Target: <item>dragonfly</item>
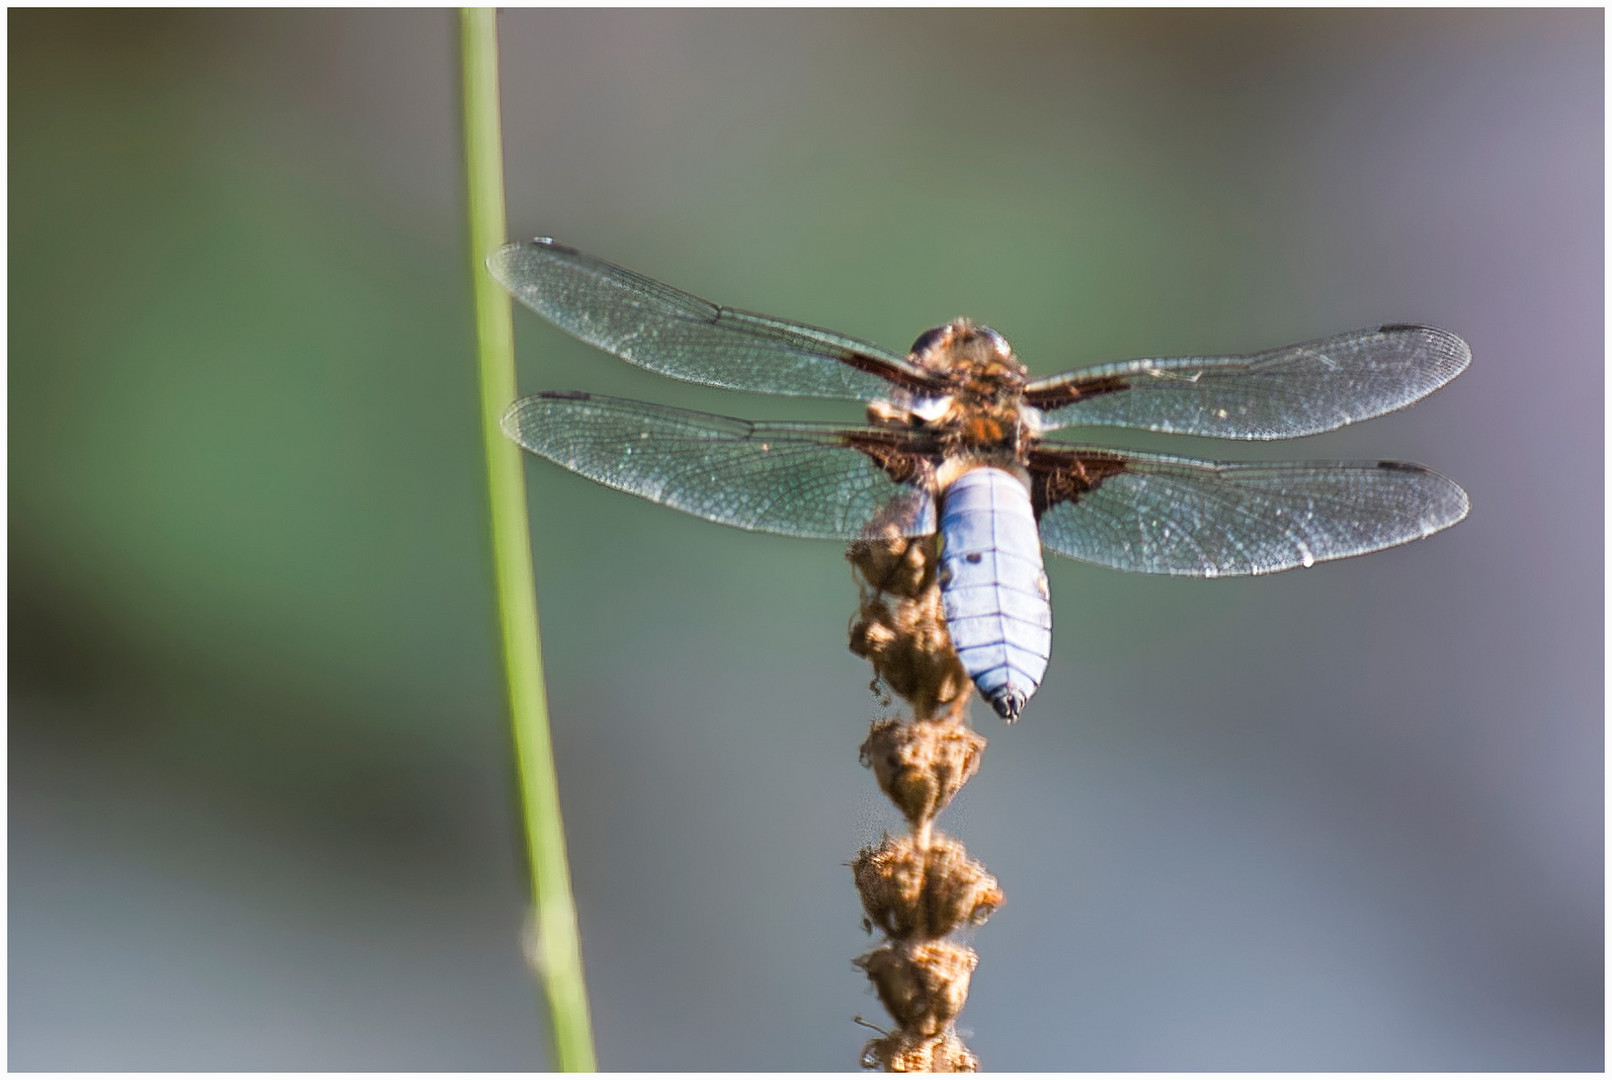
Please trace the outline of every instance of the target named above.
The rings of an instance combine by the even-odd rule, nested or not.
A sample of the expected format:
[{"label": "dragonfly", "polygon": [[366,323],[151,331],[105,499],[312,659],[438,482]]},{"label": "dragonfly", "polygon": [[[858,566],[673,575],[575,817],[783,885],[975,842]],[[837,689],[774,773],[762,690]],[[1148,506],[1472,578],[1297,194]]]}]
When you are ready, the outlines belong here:
[{"label": "dragonfly", "polygon": [[1015,721],[1042,682],[1051,653],[1051,605],[1041,550],[1125,571],[1203,578],[1266,574],[1370,552],[1430,536],[1465,517],[1470,499],[1458,484],[1423,465],[1391,460],[1265,463],[1208,461],[1057,440],[1048,433],[1089,426],[1241,440],[1285,439],[1321,433],[1409,406],[1466,369],[1471,350],[1458,335],[1432,326],[1393,323],[1245,355],[1127,360],[1033,380],[1003,335],[963,317],[922,333],[905,355],[830,330],[714,304],[546,238],[506,245],[488,257],[489,271],[514,297],[562,330],[628,362],[672,378],[724,389],[864,402],[866,423],[763,423],[576,391],[547,391],[515,402],[502,417],[503,430],[523,448],[601,484],[719,523],[759,532],[849,541],[885,534],[939,538],[939,585],[951,643],[982,696],[1004,720]]}]

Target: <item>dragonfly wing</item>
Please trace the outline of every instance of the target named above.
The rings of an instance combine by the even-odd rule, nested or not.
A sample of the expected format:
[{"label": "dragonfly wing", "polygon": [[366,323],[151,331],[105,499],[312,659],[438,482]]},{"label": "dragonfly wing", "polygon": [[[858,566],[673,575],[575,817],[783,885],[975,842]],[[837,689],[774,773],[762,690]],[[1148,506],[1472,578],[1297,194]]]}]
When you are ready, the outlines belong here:
[{"label": "dragonfly wing", "polygon": [[1043,411],[1047,430],[1076,425],[1111,425],[1163,432],[1241,439],[1279,439],[1319,433],[1406,407],[1448,382],[1468,366],[1471,353],[1466,343],[1453,333],[1427,326],[1385,325],[1245,356],[1144,359],[1104,365],[1032,382],[1026,389],[1025,402]]},{"label": "dragonfly wing", "polygon": [[662,283],[546,239],[507,245],[490,255],[486,263],[494,277],[519,300],[568,333],[632,363],[670,377],[716,387],[787,395],[866,400],[889,397],[895,385],[923,391],[933,387],[933,378],[896,355],[871,344],[823,329],[714,305]]},{"label": "dragonfly wing", "polygon": [[930,458],[906,445],[905,432],[809,423],[763,424],[591,394],[547,392],[517,402],[503,415],[503,430],[524,448],[604,485],[723,524],[792,536],[848,540],[866,536],[875,528],[893,524],[903,535],[926,535],[934,531]]},{"label": "dragonfly wing", "polygon": [[1469,497],[1455,482],[1420,465],[1396,462],[1219,463],[1090,447],[1044,447],[1031,451],[1030,467],[1043,544],[1061,554],[1122,570],[1199,577],[1264,574],[1369,552],[1432,535],[1467,516]]}]

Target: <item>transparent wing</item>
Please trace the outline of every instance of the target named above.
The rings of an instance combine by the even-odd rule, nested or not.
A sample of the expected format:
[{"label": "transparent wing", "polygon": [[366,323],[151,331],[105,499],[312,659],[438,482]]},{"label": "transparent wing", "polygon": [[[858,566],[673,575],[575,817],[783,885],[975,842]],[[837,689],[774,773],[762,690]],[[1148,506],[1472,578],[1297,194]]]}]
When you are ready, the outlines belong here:
[{"label": "transparent wing", "polygon": [[1430,326],[1386,325],[1245,356],[1144,359],[1104,365],[1032,382],[1026,389],[1025,401],[1044,411],[1047,430],[1074,425],[1108,425],[1234,439],[1279,439],[1319,433],[1406,407],[1448,382],[1470,364],[1470,349],[1459,336]]},{"label": "transparent wing", "polygon": [[599,483],[723,524],[786,535],[847,540],[867,535],[872,527],[893,524],[905,535],[925,535],[935,530],[928,458],[906,446],[903,432],[805,423],[763,424],[597,395],[549,392],[515,402],[502,418],[503,431],[526,449]]},{"label": "transparent wing", "polygon": [[1470,509],[1467,495],[1456,483],[1422,466],[1398,462],[1220,463],[1073,446],[1032,450],[1030,464],[1044,546],[1061,554],[1123,570],[1200,577],[1264,574],[1377,550],[1428,536],[1461,520]]},{"label": "transparent wing", "polygon": [[892,384],[927,390],[934,380],[902,357],[871,344],[825,330],[715,305],[659,282],[546,239],[506,245],[488,257],[487,264],[494,277],[519,300],[568,333],[632,363],[670,377],[716,387],[787,395],[866,400],[890,396]]}]

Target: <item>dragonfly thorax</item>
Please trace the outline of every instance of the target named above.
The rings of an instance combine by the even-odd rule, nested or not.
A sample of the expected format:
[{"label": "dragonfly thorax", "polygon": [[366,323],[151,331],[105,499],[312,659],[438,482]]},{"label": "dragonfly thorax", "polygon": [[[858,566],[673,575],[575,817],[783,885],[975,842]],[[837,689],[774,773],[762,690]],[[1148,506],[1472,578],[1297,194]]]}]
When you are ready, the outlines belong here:
[{"label": "dragonfly thorax", "polygon": [[915,342],[908,361],[934,375],[947,391],[944,395],[897,397],[868,411],[874,423],[909,426],[930,431],[946,452],[999,457],[1006,463],[1017,460],[1026,431],[1022,401],[1027,372],[1002,334],[964,318],[924,332]]},{"label": "dragonfly thorax", "polygon": [[1014,400],[981,402],[973,401],[962,395],[939,398],[876,400],[868,403],[866,414],[870,422],[880,427],[908,431],[916,437],[914,448],[924,446],[936,457],[978,460],[1006,467],[1021,463],[1022,455],[1038,432],[1032,411],[1025,409]]}]

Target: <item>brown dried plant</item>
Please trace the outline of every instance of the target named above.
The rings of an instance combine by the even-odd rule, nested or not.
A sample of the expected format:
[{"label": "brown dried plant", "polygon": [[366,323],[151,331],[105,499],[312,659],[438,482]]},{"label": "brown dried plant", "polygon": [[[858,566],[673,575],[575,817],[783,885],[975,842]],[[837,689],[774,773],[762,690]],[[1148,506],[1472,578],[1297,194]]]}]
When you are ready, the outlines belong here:
[{"label": "brown dried plant", "polygon": [[851,865],[869,929],[883,932],[885,943],[854,961],[867,975],[897,1026],[864,1046],[862,1065],[886,1071],[970,1072],[979,1070],[979,1059],[963,1044],[955,1028],[978,957],[972,949],[948,938],[959,928],[981,924],[1005,899],[996,881],[957,841],[933,828],[933,821],[977,770],[987,741],[966,723],[972,683],[953,650],[945,625],[938,583],[936,537],[903,538],[892,528],[887,536],[854,542],[847,553],[861,588],[859,611],[850,631],[850,649],[873,664],[876,685],[907,702],[912,716],[876,720],[861,748],[861,760],[908,822],[911,832],[863,849]]}]

